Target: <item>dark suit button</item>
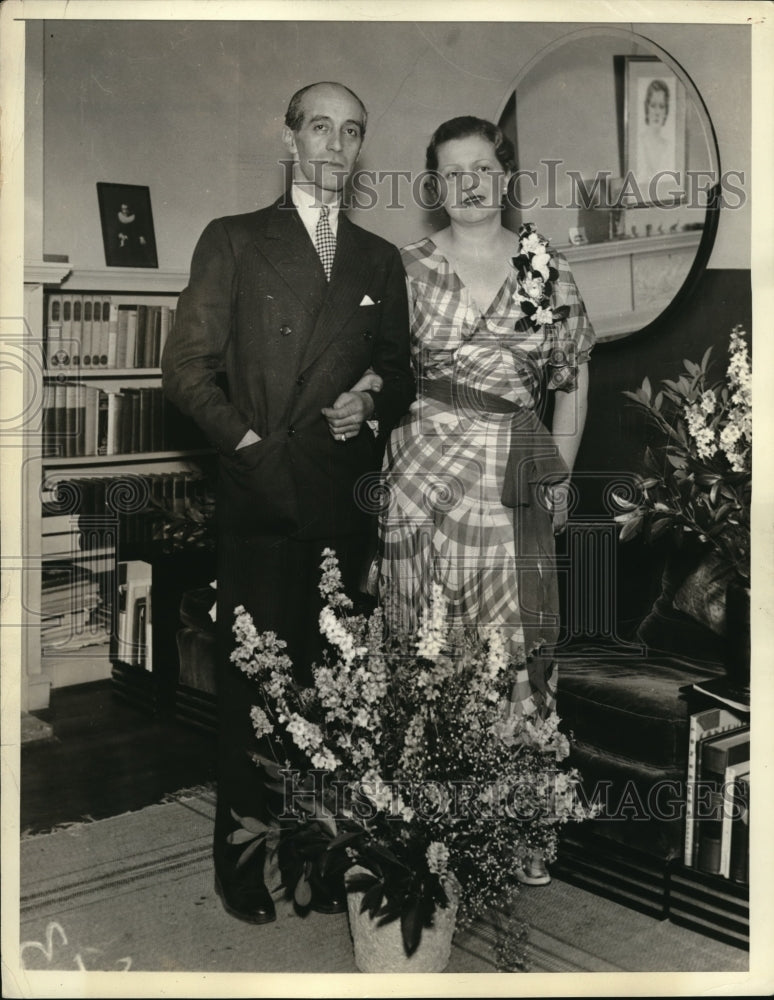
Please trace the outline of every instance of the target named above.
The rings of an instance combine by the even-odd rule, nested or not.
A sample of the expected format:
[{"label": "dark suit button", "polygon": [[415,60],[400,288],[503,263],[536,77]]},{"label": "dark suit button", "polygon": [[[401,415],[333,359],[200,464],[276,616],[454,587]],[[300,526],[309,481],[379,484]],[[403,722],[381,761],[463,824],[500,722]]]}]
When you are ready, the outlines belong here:
[{"label": "dark suit button", "polygon": [[282,325],[280,328],[280,332],[282,336],[289,336],[292,332],[292,328],[287,325]]},{"label": "dark suit button", "polygon": [[372,338],[372,334],[370,330],[363,332],[363,337],[366,339],[370,339]]},{"label": "dark suit button", "polygon": [[299,386],[303,385],[305,380],[303,375],[299,375],[296,380],[296,384]]},{"label": "dark suit button", "polygon": [[293,436],[295,433],[295,429],[293,425],[290,425],[288,428],[287,433],[289,437]]}]

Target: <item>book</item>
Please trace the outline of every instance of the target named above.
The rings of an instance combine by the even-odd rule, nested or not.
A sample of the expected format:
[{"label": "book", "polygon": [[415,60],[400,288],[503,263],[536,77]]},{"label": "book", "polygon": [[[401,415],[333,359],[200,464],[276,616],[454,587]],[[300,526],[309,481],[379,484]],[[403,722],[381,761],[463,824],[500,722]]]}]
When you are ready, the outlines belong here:
[{"label": "book", "polygon": [[52,293],[48,295],[45,334],[45,365],[47,369],[54,370],[62,367],[61,351],[62,347],[62,295]]},{"label": "book", "polygon": [[749,820],[750,798],[750,775],[749,771],[737,779],[737,794],[736,801],[739,806],[739,816],[733,822],[731,836],[730,878],[736,881],[749,884]]},{"label": "book", "polygon": [[46,381],[43,388],[42,437],[42,453],[44,457],[56,456],[57,452],[55,429],[54,386]]},{"label": "book", "polygon": [[95,300],[84,294],[83,300],[81,351],[81,365],[85,368],[90,368],[92,363],[92,353],[94,321],[94,310]]},{"label": "book", "polygon": [[710,874],[720,873],[722,823],[724,807],[725,772],[729,766],[749,759],[750,747],[750,736],[748,726],[736,731],[711,737],[703,742],[701,753],[701,800],[697,800],[697,817],[694,853],[696,867]]},{"label": "book", "polygon": [[159,340],[158,355],[154,360],[154,367],[160,367],[161,359],[163,355],[165,345],[172,327],[173,317],[173,309],[166,305],[161,305],[161,314],[159,328]]},{"label": "book", "polygon": [[65,386],[64,443],[64,455],[72,458],[78,454],[77,447],[78,390],[77,384],[69,381]]},{"label": "book", "polygon": [[111,302],[108,306],[107,322],[104,312],[105,303],[103,301],[103,321],[101,325],[99,345],[99,365],[102,367],[108,367],[111,340],[115,341],[117,337],[118,310]]},{"label": "book", "polygon": [[71,367],[76,368],[81,366],[83,327],[83,296],[75,294],[72,297],[72,311],[71,334],[72,341],[71,360]]},{"label": "book", "polygon": [[72,361],[72,312],[73,296],[70,294],[62,294],[61,346],[58,355],[60,368],[70,368]]},{"label": "book", "polygon": [[83,389],[85,398],[84,403],[84,445],[83,454],[96,456],[98,452],[98,426],[100,399],[101,393],[97,387],[84,385]]},{"label": "book", "polygon": [[[748,824],[749,803],[744,796],[749,788],[749,782],[744,782],[740,779],[749,778],[750,770],[750,759],[735,764],[731,764],[726,768],[724,778],[724,796],[720,843],[720,859],[719,874],[726,878],[731,878],[732,842],[733,832],[739,823]],[[743,839],[737,828],[735,866],[737,874],[742,866],[739,854]]]},{"label": "book", "polygon": [[111,644],[111,658],[149,671],[153,670],[152,641],[152,613],[151,608],[152,586],[152,566],[141,559],[118,562],[118,599],[115,640]]},{"label": "book", "polygon": [[149,335],[148,329],[149,313],[150,308],[147,304],[141,303],[136,306],[137,321],[136,326],[136,348],[135,367],[140,368],[146,367],[145,361],[148,350],[147,342]]},{"label": "book", "polygon": [[686,787],[684,844],[683,857],[684,864],[690,867],[694,865],[695,824],[694,820],[698,777],[700,761],[700,747],[703,740],[722,732],[727,732],[742,728],[747,722],[729,709],[722,707],[714,707],[692,714],[689,721]]},{"label": "book", "polygon": [[80,382],[74,385],[75,395],[74,404],[75,402],[74,453],[77,456],[83,456],[87,454],[85,450],[86,422],[86,386]]},{"label": "book", "polygon": [[107,359],[106,363],[108,368],[112,368],[121,367],[118,361],[120,320],[117,322],[108,322],[108,329],[107,344],[106,355]]},{"label": "book", "polygon": [[127,312],[126,343],[126,368],[137,368],[137,329],[138,315],[136,307],[128,307]]},{"label": "book", "polygon": [[98,329],[95,331],[93,339],[93,366],[100,366],[104,347],[105,358],[107,355],[107,347],[109,339],[110,324],[112,309],[112,301],[109,296],[101,296],[100,320]]},{"label": "book", "polygon": [[720,676],[696,683],[692,686],[696,691],[702,693],[722,702],[732,708],[742,712],[750,712],[750,687],[739,687],[732,684],[726,676]]}]

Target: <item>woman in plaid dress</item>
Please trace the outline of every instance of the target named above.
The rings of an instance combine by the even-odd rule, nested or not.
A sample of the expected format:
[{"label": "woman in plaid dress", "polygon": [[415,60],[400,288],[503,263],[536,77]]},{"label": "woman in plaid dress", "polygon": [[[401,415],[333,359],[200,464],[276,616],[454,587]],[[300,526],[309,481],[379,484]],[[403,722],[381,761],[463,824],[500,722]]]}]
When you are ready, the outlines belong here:
[{"label": "woman in plaid dress", "polygon": [[[554,535],[565,527],[567,486],[585,421],[589,355],[595,337],[566,260],[546,248],[532,226],[522,227],[521,239],[501,225],[502,203],[514,164],[512,145],[495,125],[466,115],[439,127],[427,150],[427,169],[436,173],[439,199],[449,218],[449,227],[402,249],[412,311],[412,352],[418,384],[418,398],[391,436],[385,458],[389,498],[380,518],[379,592],[392,629],[413,631],[429,606],[433,583],[441,585],[454,624],[504,627],[513,661],[523,664],[513,696],[515,712],[549,714],[555,707],[556,675],[551,651],[559,634]],[[550,434],[542,423],[549,392],[555,396]]]}]

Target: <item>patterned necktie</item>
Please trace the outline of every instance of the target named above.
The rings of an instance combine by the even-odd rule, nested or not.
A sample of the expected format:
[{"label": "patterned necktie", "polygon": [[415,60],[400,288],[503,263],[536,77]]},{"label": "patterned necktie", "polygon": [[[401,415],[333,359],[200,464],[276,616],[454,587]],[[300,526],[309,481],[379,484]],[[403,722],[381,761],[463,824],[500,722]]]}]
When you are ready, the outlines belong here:
[{"label": "patterned necktie", "polygon": [[315,231],[315,246],[325,271],[327,280],[330,280],[331,271],[334,259],[336,247],[336,240],[329,222],[329,206],[323,204]]}]

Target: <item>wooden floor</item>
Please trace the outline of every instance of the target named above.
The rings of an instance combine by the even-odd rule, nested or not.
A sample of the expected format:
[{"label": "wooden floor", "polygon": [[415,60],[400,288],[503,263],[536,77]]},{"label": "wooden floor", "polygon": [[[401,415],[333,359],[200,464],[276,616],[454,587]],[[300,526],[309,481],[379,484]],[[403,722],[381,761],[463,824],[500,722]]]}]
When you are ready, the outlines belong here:
[{"label": "wooden floor", "polygon": [[53,727],[53,739],[23,744],[21,754],[21,832],[41,832],[61,824],[116,815],[160,801],[166,794],[214,781],[216,748],[214,736],[172,720],[159,720],[117,699],[107,681],[52,690],[50,709],[35,714]]}]

